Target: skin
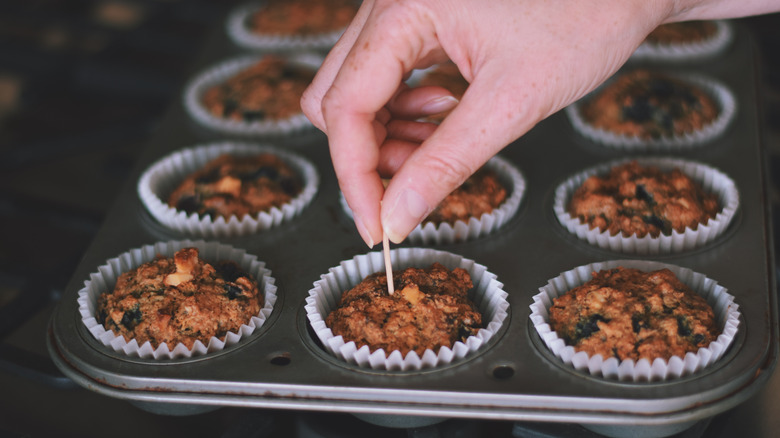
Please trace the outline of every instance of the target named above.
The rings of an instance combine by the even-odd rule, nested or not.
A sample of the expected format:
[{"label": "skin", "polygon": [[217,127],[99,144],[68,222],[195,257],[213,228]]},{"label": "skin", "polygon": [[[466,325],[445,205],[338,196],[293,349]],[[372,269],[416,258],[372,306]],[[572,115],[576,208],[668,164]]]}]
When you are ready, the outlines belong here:
[{"label": "skin", "polygon": [[[468,0],[364,0],[359,12],[326,60],[300,102],[311,122],[328,135],[331,156],[342,192],[353,212],[357,229],[369,248],[381,241],[383,230],[393,242],[400,243],[441,200],[506,145],[523,135],[540,121],[587,94],[618,70],[644,39],[659,24],[678,21],[736,17],[780,10],[780,0],[717,1],[695,0],[494,0],[487,2]],[[413,69],[428,67],[451,58],[470,85],[460,103],[441,87],[408,88],[403,82]],[[419,117],[454,108],[440,125],[414,121]],[[393,177],[385,190],[381,177]]]}]

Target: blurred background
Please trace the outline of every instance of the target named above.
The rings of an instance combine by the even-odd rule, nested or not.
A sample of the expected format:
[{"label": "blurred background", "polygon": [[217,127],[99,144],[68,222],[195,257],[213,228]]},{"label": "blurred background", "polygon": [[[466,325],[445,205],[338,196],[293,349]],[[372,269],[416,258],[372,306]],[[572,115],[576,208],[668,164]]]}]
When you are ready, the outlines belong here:
[{"label": "blurred background", "polygon": [[[0,2],[0,394],[0,436],[176,436],[188,430],[199,436],[249,436],[268,419],[237,408],[199,417],[172,418],[145,413],[122,401],[98,395],[71,384],[47,359],[45,332],[49,315],[134,164],[167,107],[178,102],[180,90],[210,33],[221,30],[223,16],[239,2],[229,0],[27,0]],[[770,15],[740,20],[754,32],[762,58],[761,91],[773,204],[780,203],[780,35],[780,15]],[[52,412],[53,406],[77,402],[80,410],[101,409],[115,414],[86,419]],[[722,436],[723,425],[743,414],[737,413],[715,419],[703,436]],[[770,412],[765,414],[768,428],[776,421]]]}]

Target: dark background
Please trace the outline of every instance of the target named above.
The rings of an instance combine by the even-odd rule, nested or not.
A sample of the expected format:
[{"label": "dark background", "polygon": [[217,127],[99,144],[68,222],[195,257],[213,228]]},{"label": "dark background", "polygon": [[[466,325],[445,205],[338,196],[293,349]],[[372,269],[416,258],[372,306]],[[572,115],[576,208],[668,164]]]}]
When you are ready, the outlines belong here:
[{"label": "dark background", "polygon": [[[290,420],[290,413],[258,412],[233,408],[199,416],[171,417],[149,414],[121,400],[108,398],[71,384],[49,363],[44,339],[48,316],[138,157],[167,107],[178,102],[179,92],[210,33],[221,29],[223,16],[238,1],[196,0],[30,0],[0,2],[0,436],[182,436],[252,436],[252,428],[262,428],[270,415],[279,419],[273,427],[282,431]],[[762,57],[762,89],[766,145],[768,152],[773,204],[780,202],[780,103],[780,14],[739,20],[754,32]],[[773,406],[779,382],[775,377],[767,389],[738,409],[717,416],[705,429],[702,436],[727,437],[736,429],[747,436],[769,436],[780,427],[780,407]],[[62,406],[76,406],[75,414],[66,412]],[[506,433],[512,424],[499,427]]]}]

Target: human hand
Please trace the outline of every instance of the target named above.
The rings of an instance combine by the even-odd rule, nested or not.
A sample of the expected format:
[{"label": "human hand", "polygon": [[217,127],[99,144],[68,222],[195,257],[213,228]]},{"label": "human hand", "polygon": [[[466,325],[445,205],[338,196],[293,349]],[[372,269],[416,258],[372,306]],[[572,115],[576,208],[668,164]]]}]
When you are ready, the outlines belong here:
[{"label": "human hand", "polygon": [[[654,2],[617,0],[544,1],[493,0],[489,2],[465,0],[365,0],[357,16],[326,60],[301,101],[308,118],[328,135],[332,160],[343,194],[353,212],[358,231],[370,247],[381,241],[383,228],[393,242],[399,243],[439,202],[496,153],[545,118],[589,92],[615,72],[625,62],[648,33],[673,13],[672,1]],[[421,115],[446,110],[456,102],[443,90],[434,88],[408,89],[402,81],[413,69],[426,67],[450,58],[470,84],[459,104],[439,126],[412,121]],[[384,189],[379,175],[393,175],[390,184]]]}]

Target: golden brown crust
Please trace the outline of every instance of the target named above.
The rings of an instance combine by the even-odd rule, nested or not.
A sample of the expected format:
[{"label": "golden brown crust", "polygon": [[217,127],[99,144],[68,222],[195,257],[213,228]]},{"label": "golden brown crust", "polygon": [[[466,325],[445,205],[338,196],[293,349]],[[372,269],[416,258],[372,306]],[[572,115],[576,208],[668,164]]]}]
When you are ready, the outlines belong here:
[{"label": "golden brown crust", "polygon": [[640,69],[619,76],[591,99],[585,100],[580,107],[581,116],[593,126],[616,134],[630,136],[648,140],[653,139],[678,136],[698,131],[715,120],[720,113],[715,100],[700,88],[664,74]]},{"label": "golden brown crust", "polygon": [[496,173],[490,169],[483,167],[468,179],[459,187],[445,198],[426,218],[423,223],[430,222],[437,224],[446,223],[453,224],[458,220],[467,222],[472,217],[480,218],[483,214],[491,212],[505,201],[507,197],[507,190],[500,182]]},{"label": "golden brown crust", "polygon": [[352,289],[343,293],[338,308],[327,316],[326,323],[335,336],[342,336],[346,342],[354,341],[359,348],[367,344],[372,352],[381,348],[388,354],[398,349],[404,356],[412,350],[421,356],[427,348],[435,351],[444,346],[451,347],[455,342],[476,334],[482,324],[482,316],[467,294],[472,285],[469,273],[459,267],[451,271],[439,263],[435,263],[428,269],[411,268],[393,273],[396,292],[392,295],[388,295],[386,274],[382,272],[370,275]]},{"label": "golden brown crust", "polygon": [[225,81],[206,90],[202,98],[202,103],[215,117],[248,122],[285,119],[301,113],[300,100],[303,92],[313,79],[315,72],[311,69],[297,66],[278,56],[266,55],[261,60]]},{"label": "golden brown crust", "polygon": [[296,35],[315,35],[335,31],[346,28],[357,12],[359,3],[354,0],[268,0],[263,6],[248,17],[247,26],[254,32],[261,34]]},{"label": "golden brown crust", "polygon": [[584,223],[589,224],[591,229],[597,228],[613,235],[620,233],[626,237],[632,236],[643,237],[649,234],[655,238],[661,234],[670,235],[673,229],[682,233],[686,228],[697,229],[699,224],[706,224],[710,218],[714,218],[720,209],[716,196],[706,192],[696,183],[680,171],[675,169],[666,173],[653,166],[644,167],[633,161],[614,168],[606,175],[589,177],[573,194],[569,206],[569,213]]},{"label": "golden brown crust", "polygon": [[567,344],[573,346],[576,351],[584,351],[591,355],[601,354],[604,359],[615,357],[621,360],[655,359],[660,358],[667,360],[673,356],[683,357],[687,352],[696,352],[699,348],[706,347],[719,336],[720,331],[716,326],[714,312],[703,297],[693,291],[667,269],[645,273],[639,270],[619,267],[593,273],[593,279],[555,299],[549,313],[549,321],[551,326]]},{"label": "golden brown crust", "polygon": [[686,22],[670,23],[664,24],[659,26],[647,36],[646,41],[650,43],[657,44],[668,45],[703,42],[713,37],[717,31],[717,26],[715,22],[711,21],[688,21]]},{"label": "golden brown crust", "polygon": [[254,215],[288,203],[302,191],[302,185],[296,172],[280,158],[273,154],[265,153],[260,155],[239,157],[225,154],[209,162],[201,169],[188,176],[170,195],[167,202],[172,207],[190,214],[197,212],[200,216],[208,214],[215,218],[219,216],[227,218],[234,215],[240,218],[247,214]]},{"label": "golden brown crust", "polygon": [[119,276],[113,292],[99,295],[96,319],[107,329],[124,338],[129,342],[134,338],[140,346],[148,340],[155,349],[164,342],[172,350],[179,342],[191,349],[197,339],[207,345],[212,336],[223,340],[228,331],[237,332],[241,325],[249,322],[252,316],[258,315],[263,304],[263,297],[259,293],[256,281],[232,261],[221,262],[213,266],[199,259],[197,248],[186,248],[179,251],[171,258],[159,257]]}]

